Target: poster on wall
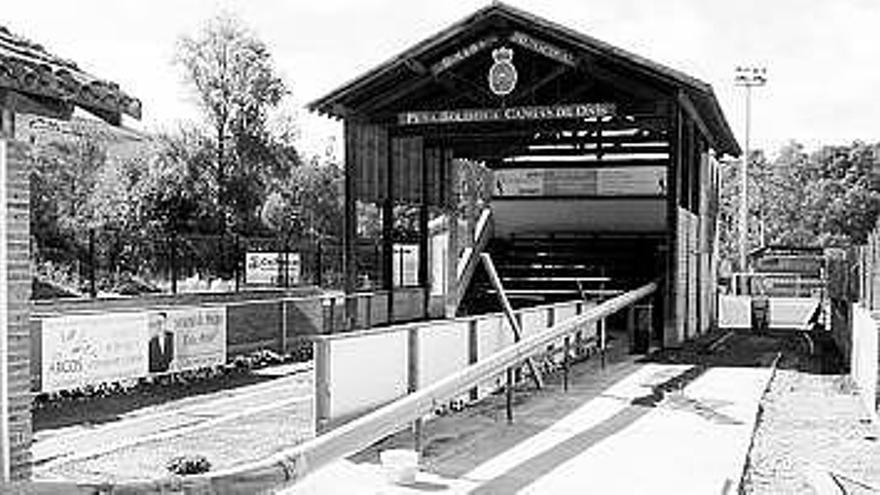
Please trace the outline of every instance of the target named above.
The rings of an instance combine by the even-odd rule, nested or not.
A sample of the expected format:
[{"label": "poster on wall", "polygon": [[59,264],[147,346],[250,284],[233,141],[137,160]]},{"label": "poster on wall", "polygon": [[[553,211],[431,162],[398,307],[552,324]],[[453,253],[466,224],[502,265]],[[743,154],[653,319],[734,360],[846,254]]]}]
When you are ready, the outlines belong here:
[{"label": "poster on wall", "polygon": [[666,171],[664,167],[650,166],[632,166],[628,167],[584,168],[503,169],[494,171],[494,181],[493,196],[498,197],[549,197],[572,196],[625,196],[630,195],[661,196],[665,194]]},{"label": "poster on wall", "polygon": [[393,278],[395,287],[408,287],[418,285],[418,245],[414,244],[395,244],[393,247]]},{"label": "poster on wall", "polygon": [[226,308],[195,307],[151,312],[148,321],[149,337],[147,345],[148,363],[148,372],[155,373],[185,370],[224,364],[226,360]]},{"label": "poster on wall", "polygon": [[[245,275],[246,283],[253,285],[281,285],[284,281],[281,277],[283,273],[282,268],[285,264],[285,253],[275,252],[247,252],[245,260]],[[294,252],[286,252],[287,278],[289,286],[301,283],[301,260],[300,253]]]},{"label": "poster on wall", "polygon": [[494,179],[493,196],[540,196],[544,195],[543,184],[544,186],[543,170],[537,169],[511,169],[509,170],[499,170],[494,172]]},{"label": "poster on wall", "polygon": [[597,194],[605,196],[630,195],[661,195],[665,194],[666,171],[664,167],[646,166],[614,168],[598,169],[597,186]]},{"label": "poster on wall", "polygon": [[148,370],[147,341],[147,315],[143,313],[117,313],[113,314],[71,315],[49,318],[43,320],[41,345],[42,357],[42,391],[53,391],[117,381],[146,375]]}]

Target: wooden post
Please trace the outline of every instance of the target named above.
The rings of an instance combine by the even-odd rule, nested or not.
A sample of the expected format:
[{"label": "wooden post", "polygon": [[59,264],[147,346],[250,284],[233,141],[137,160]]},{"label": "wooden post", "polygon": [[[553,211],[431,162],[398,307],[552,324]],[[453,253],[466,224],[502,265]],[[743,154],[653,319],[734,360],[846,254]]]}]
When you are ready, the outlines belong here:
[{"label": "wooden post", "polygon": [[424,291],[423,311],[423,315],[425,319],[429,318],[431,286],[429,260],[430,238],[429,222],[430,210],[430,196],[428,188],[432,186],[429,177],[429,171],[427,149],[424,145],[424,141],[421,141],[421,162],[420,166],[421,192],[421,199],[419,213],[419,282]]},{"label": "wooden post", "polygon": [[513,423],[513,398],[514,376],[514,372],[513,368],[507,368],[506,373],[506,384],[505,388],[506,406],[506,418],[508,423]]},{"label": "wooden post", "polygon": [[[408,380],[408,393],[413,393],[418,389],[419,375],[419,330],[416,326],[408,329],[408,350],[407,354],[408,370],[407,376]],[[421,442],[422,418],[416,418],[412,424],[412,429],[414,444],[414,448],[416,452],[421,453]]]},{"label": "wooden post", "polygon": [[394,179],[395,170],[393,140],[389,134],[386,138],[386,159],[385,163],[386,169],[386,195],[382,207],[382,227],[383,269],[384,287],[388,291],[387,310],[389,317],[389,323],[394,323],[394,317],[394,240],[393,236],[394,218],[394,188],[395,184]]},{"label": "wooden post", "polygon": [[456,304],[458,288],[458,270],[457,272],[459,258],[458,219],[458,211],[456,206],[453,205],[446,208],[448,222],[447,255],[447,271],[446,275],[447,279],[447,291],[445,299],[445,316],[448,318],[454,318],[458,309]]},{"label": "wooden post", "polygon": [[678,296],[677,292],[678,274],[678,214],[680,191],[680,171],[682,164],[682,151],[683,139],[681,110],[677,102],[673,101],[670,107],[672,111],[670,116],[669,125],[670,162],[667,169],[666,189],[667,199],[667,222],[666,251],[665,256],[666,262],[663,292],[664,308],[663,306],[664,320],[662,342],[663,347],[670,347],[679,345],[678,330]]},{"label": "wooden post", "polygon": [[564,339],[564,346],[563,369],[563,390],[568,392],[569,384],[570,356],[570,337],[566,336]]},{"label": "wooden post", "polygon": [[344,294],[349,295],[354,293],[356,284],[357,269],[356,258],[356,233],[357,215],[356,206],[357,200],[354,180],[357,175],[357,163],[359,151],[356,145],[358,144],[355,138],[356,125],[347,120],[344,122],[345,142],[344,193],[343,240],[343,263],[344,281],[343,286]]},{"label": "wooden post", "polygon": [[[514,342],[519,342],[521,338],[521,331],[519,323],[506,295],[499,277],[496,271],[490,255],[487,253],[481,253],[480,256],[494,289],[497,293],[507,320],[513,332]],[[536,386],[539,389],[543,388],[543,380],[539,370],[532,358],[527,358],[527,364]]]},{"label": "wooden post", "polygon": [[[430,281],[428,260],[429,240],[429,225],[428,227],[429,208],[427,204],[423,202],[419,207],[419,231],[420,233],[418,251],[419,258],[418,275],[419,285],[422,287],[424,296],[422,308],[423,318],[427,319],[429,316],[430,294]],[[423,184],[423,191],[426,186]],[[423,201],[425,200],[423,192]]]},{"label": "wooden post", "polygon": [[[475,364],[479,359],[479,354],[478,326],[477,319],[471,319],[468,323],[468,365]],[[472,387],[469,392],[469,399],[474,402],[479,400],[479,391],[478,387]]]},{"label": "wooden post", "polygon": [[314,367],[315,371],[315,432],[319,434],[326,430],[329,426],[331,410],[331,391],[330,382],[331,378],[330,373],[331,345],[330,341],[321,339],[313,342]]},{"label": "wooden post", "polygon": [[393,244],[393,204],[390,199],[386,199],[382,204],[382,239],[381,243],[382,249],[382,261],[383,272],[382,276],[383,280],[382,285],[387,292],[388,298],[386,302],[388,318],[389,323],[394,323],[394,267]]},{"label": "wooden post", "polygon": [[329,315],[329,324],[328,333],[333,334],[335,330],[335,306],[336,300],[335,296],[330,296]]}]

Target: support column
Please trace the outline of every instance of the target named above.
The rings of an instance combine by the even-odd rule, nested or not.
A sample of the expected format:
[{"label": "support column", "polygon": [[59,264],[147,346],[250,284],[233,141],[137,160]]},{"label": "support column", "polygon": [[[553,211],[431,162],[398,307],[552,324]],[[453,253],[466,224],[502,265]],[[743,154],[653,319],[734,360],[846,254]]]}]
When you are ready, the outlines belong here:
[{"label": "support column", "polygon": [[29,479],[31,469],[30,447],[32,434],[30,379],[30,313],[29,304],[31,288],[29,226],[29,183],[27,149],[26,145],[4,139],[0,134],[0,234],[0,322],[0,481],[16,481]]},{"label": "support column", "polygon": [[429,199],[428,188],[430,184],[428,180],[428,162],[425,151],[426,147],[422,146],[422,153],[421,168],[420,175],[421,197],[419,209],[419,257],[418,276],[419,284],[423,289],[423,317],[427,319],[429,316],[431,289],[431,284],[429,270],[429,256],[430,242],[429,219]]},{"label": "support column", "polygon": [[[343,288],[346,296],[353,295],[356,285],[356,272],[357,268],[356,259],[356,225],[357,221],[356,200],[354,179],[356,175],[356,151],[353,125],[346,121],[344,125],[345,139],[344,195],[343,240]],[[348,315],[354,315],[356,311],[356,302],[353,297],[346,297],[346,317],[343,326],[347,329],[353,328],[353,319]]]},{"label": "support column", "polygon": [[457,309],[458,280],[459,240],[459,222],[457,189],[454,183],[456,179],[455,170],[451,163],[452,158],[447,150],[441,148],[440,155],[440,164],[442,193],[441,197],[447,214],[448,228],[447,260],[446,265],[447,289],[445,300],[445,317],[450,318],[455,316]]},{"label": "support column", "polygon": [[458,275],[457,271],[459,256],[458,249],[459,243],[458,228],[459,218],[457,205],[447,206],[448,232],[447,259],[447,272],[446,317],[450,318],[454,317],[457,310],[456,302],[458,289]]},{"label": "support column", "polygon": [[663,347],[675,347],[680,345],[678,330],[679,319],[677,286],[678,280],[678,208],[680,193],[680,171],[682,159],[682,119],[681,110],[677,101],[673,101],[670,106],[671,112],[669,124],[670,162],[667,169],[667,228],[665,261],[664,296],[663,301],[664,305]]},{"label": "support column", "polygon": [[393,246],[394,208],[394,184],[393,139],[388,135],[386,159],[386,196],[382,204],[382,230],[383,286],[387,293],[387,308],[388,320],[391,324],[394,320],[394,258]]}]

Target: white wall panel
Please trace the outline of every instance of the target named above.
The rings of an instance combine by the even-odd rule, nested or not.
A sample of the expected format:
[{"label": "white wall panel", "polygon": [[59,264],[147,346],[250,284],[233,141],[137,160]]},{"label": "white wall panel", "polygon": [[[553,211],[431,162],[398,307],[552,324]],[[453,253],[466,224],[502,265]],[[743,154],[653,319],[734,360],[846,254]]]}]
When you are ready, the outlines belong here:
[{"label": "white wall panel", "polygon": [[548,318],[548,310],[545,308],[539,308],[537,309],[521,310],[519,313],[521,314],[520,321],[521,321],[522,337],[526,338],[540,333],[547,328]]},{"label": "white wall panel", "polygon": [[751,296],[719,295],[719,327],[728,329],[743,328],[751,328]]},{"label": "white wall panel", "polygon": [[468,365],[468,337],[469,326],[467,321],[458,321],[439,325],[423,326],[419,328],[418,371],[418,387],[423,388],[451,374],[464,368]]},{"label": "white wall panel", "polygon": [[337,339],[331,341],[330,356],[330,419],[336,419],[366,411],[405,395],[407,391],[407,355],[408,333],[404,328],[400,331],[366,335],[355,338]]}]

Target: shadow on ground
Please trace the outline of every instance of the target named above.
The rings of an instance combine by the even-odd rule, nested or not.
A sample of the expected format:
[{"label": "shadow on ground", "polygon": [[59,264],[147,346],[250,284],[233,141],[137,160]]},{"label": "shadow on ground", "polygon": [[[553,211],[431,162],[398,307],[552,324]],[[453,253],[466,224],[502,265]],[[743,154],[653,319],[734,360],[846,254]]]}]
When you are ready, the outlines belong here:
[{"label": "shadow on ground", "polygon": [[[600,424],[515,467],[497,479],[481,485],[493,493],[512,493],[556,466],[602,440],[617,433],[660,405],[687,410],[709,421],[731,424],[740,422],[720,412],[724,405],[688,397],[680,391],[713,367],[779,367],[812,373],[831,374],[842,372],[840,355],[828,334],[817,332],[806,335],[796,332],[776,332],[761,334],[745,331],[717,331],[692,340],[679,348],[659,350],[645,356],[628,354],[629,344],[625,333],[613,333],[606,367],[602,368],[596,356],[580,362],[571,368],[569,391],[563,392],[561,369],[545,376],[546,387],[541,390],[534,389],[528,379],[521,380],[515,392],[513,423],[506,422],[504,394],[490,396],[455,413],[433,419],[425,424],[422,434],[422,468],[442,476],[460,477],[483,463],[547,428],[590,400],[601,395],[609,385],[627,376],[644,363],[691,365],[650,387],[650,392],[629,402],[629,407]],[[378,463],[378,452],[391,448],[414,448],[414,437],[408,429],[392,436],[349,458],[356,462]]]}]

